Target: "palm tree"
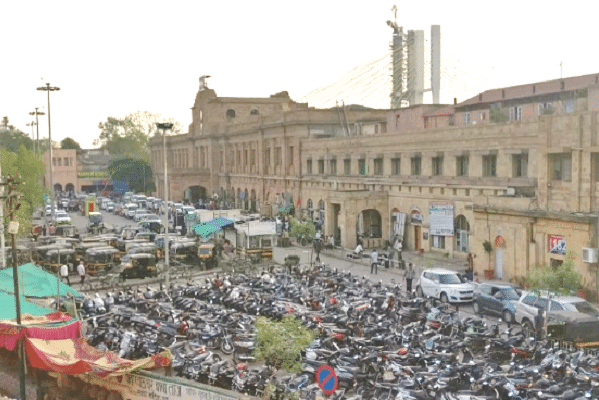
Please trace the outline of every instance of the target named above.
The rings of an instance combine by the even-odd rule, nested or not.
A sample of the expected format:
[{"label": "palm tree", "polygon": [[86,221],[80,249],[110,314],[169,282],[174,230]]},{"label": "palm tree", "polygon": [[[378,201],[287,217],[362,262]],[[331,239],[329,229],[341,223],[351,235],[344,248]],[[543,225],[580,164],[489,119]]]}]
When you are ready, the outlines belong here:
[{"label": "palm tree", "polygon": [[8,117],[6,116],[5,115],[2,119],[2,124],[5,130],[8,129],[9,121]]}]

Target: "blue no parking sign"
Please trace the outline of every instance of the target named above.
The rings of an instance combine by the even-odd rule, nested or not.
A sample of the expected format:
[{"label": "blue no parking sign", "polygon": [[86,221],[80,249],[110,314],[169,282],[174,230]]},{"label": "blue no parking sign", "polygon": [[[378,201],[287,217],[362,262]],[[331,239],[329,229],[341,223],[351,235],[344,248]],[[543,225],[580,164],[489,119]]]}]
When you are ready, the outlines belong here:
[{"label": "blue no parking sign", "polygon": [[337,390],[338,386],[338,377],[332,367],[327,365],[323,365],[317,369],[315,374],[316,380],[319,386],[325,395],[331,395]]}]

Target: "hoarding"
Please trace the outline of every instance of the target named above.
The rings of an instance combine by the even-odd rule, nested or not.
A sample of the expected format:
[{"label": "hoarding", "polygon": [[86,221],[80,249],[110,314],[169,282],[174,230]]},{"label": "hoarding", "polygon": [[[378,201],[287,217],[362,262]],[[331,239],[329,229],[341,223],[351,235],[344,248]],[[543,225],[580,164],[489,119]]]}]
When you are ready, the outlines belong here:
[{"label": "hoarding", "polygon": [[437,201],[435,202],[429,202],[429,234],[435,236],[454,236],[454,218],[453,213],[454,207],[453,202],[441,201]]},{"label": "hoarding", "polygon": [[548,235],[548,242],[549,252],[553,254],[564,255],[566,254],[566,241],[564,236],[558,235]]}]

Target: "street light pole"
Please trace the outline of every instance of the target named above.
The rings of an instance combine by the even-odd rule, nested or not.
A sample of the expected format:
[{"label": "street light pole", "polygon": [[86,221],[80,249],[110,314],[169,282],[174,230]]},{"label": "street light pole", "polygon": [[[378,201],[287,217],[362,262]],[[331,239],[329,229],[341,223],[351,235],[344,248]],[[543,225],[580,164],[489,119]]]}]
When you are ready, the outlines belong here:
[{"label": "street light pole", "polygon": [[[35,115],[36,119],[36,125],[37,135],[36,142],[34,142],[34,148],[34,152],[39,152],[39,123],[38,116],[41,115],[45,115],[45,113],[41,111],[38,111],[38,107],[36,107],[34,112],[30,112],[29,114],[31,115]],[[35,146],[36,143],[37,146]]]},{"label": "street light pole", "polygon": [[38,87],[37,90],[40,91],[47,91],[48,95],[48,126],[49,136],[48,140],[49,144],[49,154],[50,176],[50,182],[51,204],[51,219],[55,221],[55,213],[56,213],[54,200],[55,196],[53,177],[54,170],[53,167],[53,158],[51,132],[50,106],[50,91],[58,91],[61,89],[58,87],[51,87],[50,83],[46,83],[46,87]]},{"label": "street light pole", "polygon": [[169,262],[169,241],[168,228],[169,230],[168,215],[169,212],[168,207],[168,186],[167,181],[168,177],[167,164],[166,139],[166,131],[172,129],[173,125],[172,123],[156,123],[157,129],[162,130],[163,138],[163,157],[164,179],[164,186],[165,230],[164,240],[165,274],[165,285],[168,291],[170,281],[169,270],[170,265]]},{"label": "street light pole", "polygon": [[35,141],[34,130],[34,126],[37,125],[36,122],[32,121],[31,123],[26,124],[26,126],[31,126],[32,130],[32,136],[33,150],[35,153]]}]

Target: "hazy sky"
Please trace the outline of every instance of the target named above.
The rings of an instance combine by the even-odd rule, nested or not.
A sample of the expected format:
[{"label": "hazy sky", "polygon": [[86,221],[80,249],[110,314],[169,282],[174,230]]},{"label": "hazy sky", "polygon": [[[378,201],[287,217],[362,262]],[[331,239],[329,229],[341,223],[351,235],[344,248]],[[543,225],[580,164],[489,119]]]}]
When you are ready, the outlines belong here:
[{"label": "hazy sky", "polygon": [[[191,108],[198,88],[198,77],[205,74],[213,76],[211,84],[219,96],[265,97],[286,89],[294,99],[335,80],[356,66],[380,57],[387,51],[392,31],[384,22],[392,17],[391,6],[399,4],[398,23],[406,29],[423,29],[427,38],[432,24],[441,24],[443,59],[452,58],[454,64],[485,78],[474,94],[495,87],[559,78],[562,60],[564,77],[599,72],[598,53],[593,50],[597,29],[596,19],[599,3],[592,1],[505,1],[496,2],[464,1],[312,1],[291,2],[281,1],[104,1],[100,2],[3,0],[0,4],[0,31],[2,54],[0,81],[0,116],[8,116],[12,124],[29,134],[30,111],[38,106],[47,112],[46,93],[35,90],[46,81],[62,90],[51,94],[52,130],[55,141],[70,135],[87,148],[99,134],[98,123],[110,116],[119,117],[134,111],[149,111],[176,118],[186,127],[191,121]],[[40,134],[47,135],[47,116],[40,123]],[[453,98],[453,94],[445,92],[441,81],[442,99]],[[466,72],[453,78],[466,81],[471,75]]]}]

